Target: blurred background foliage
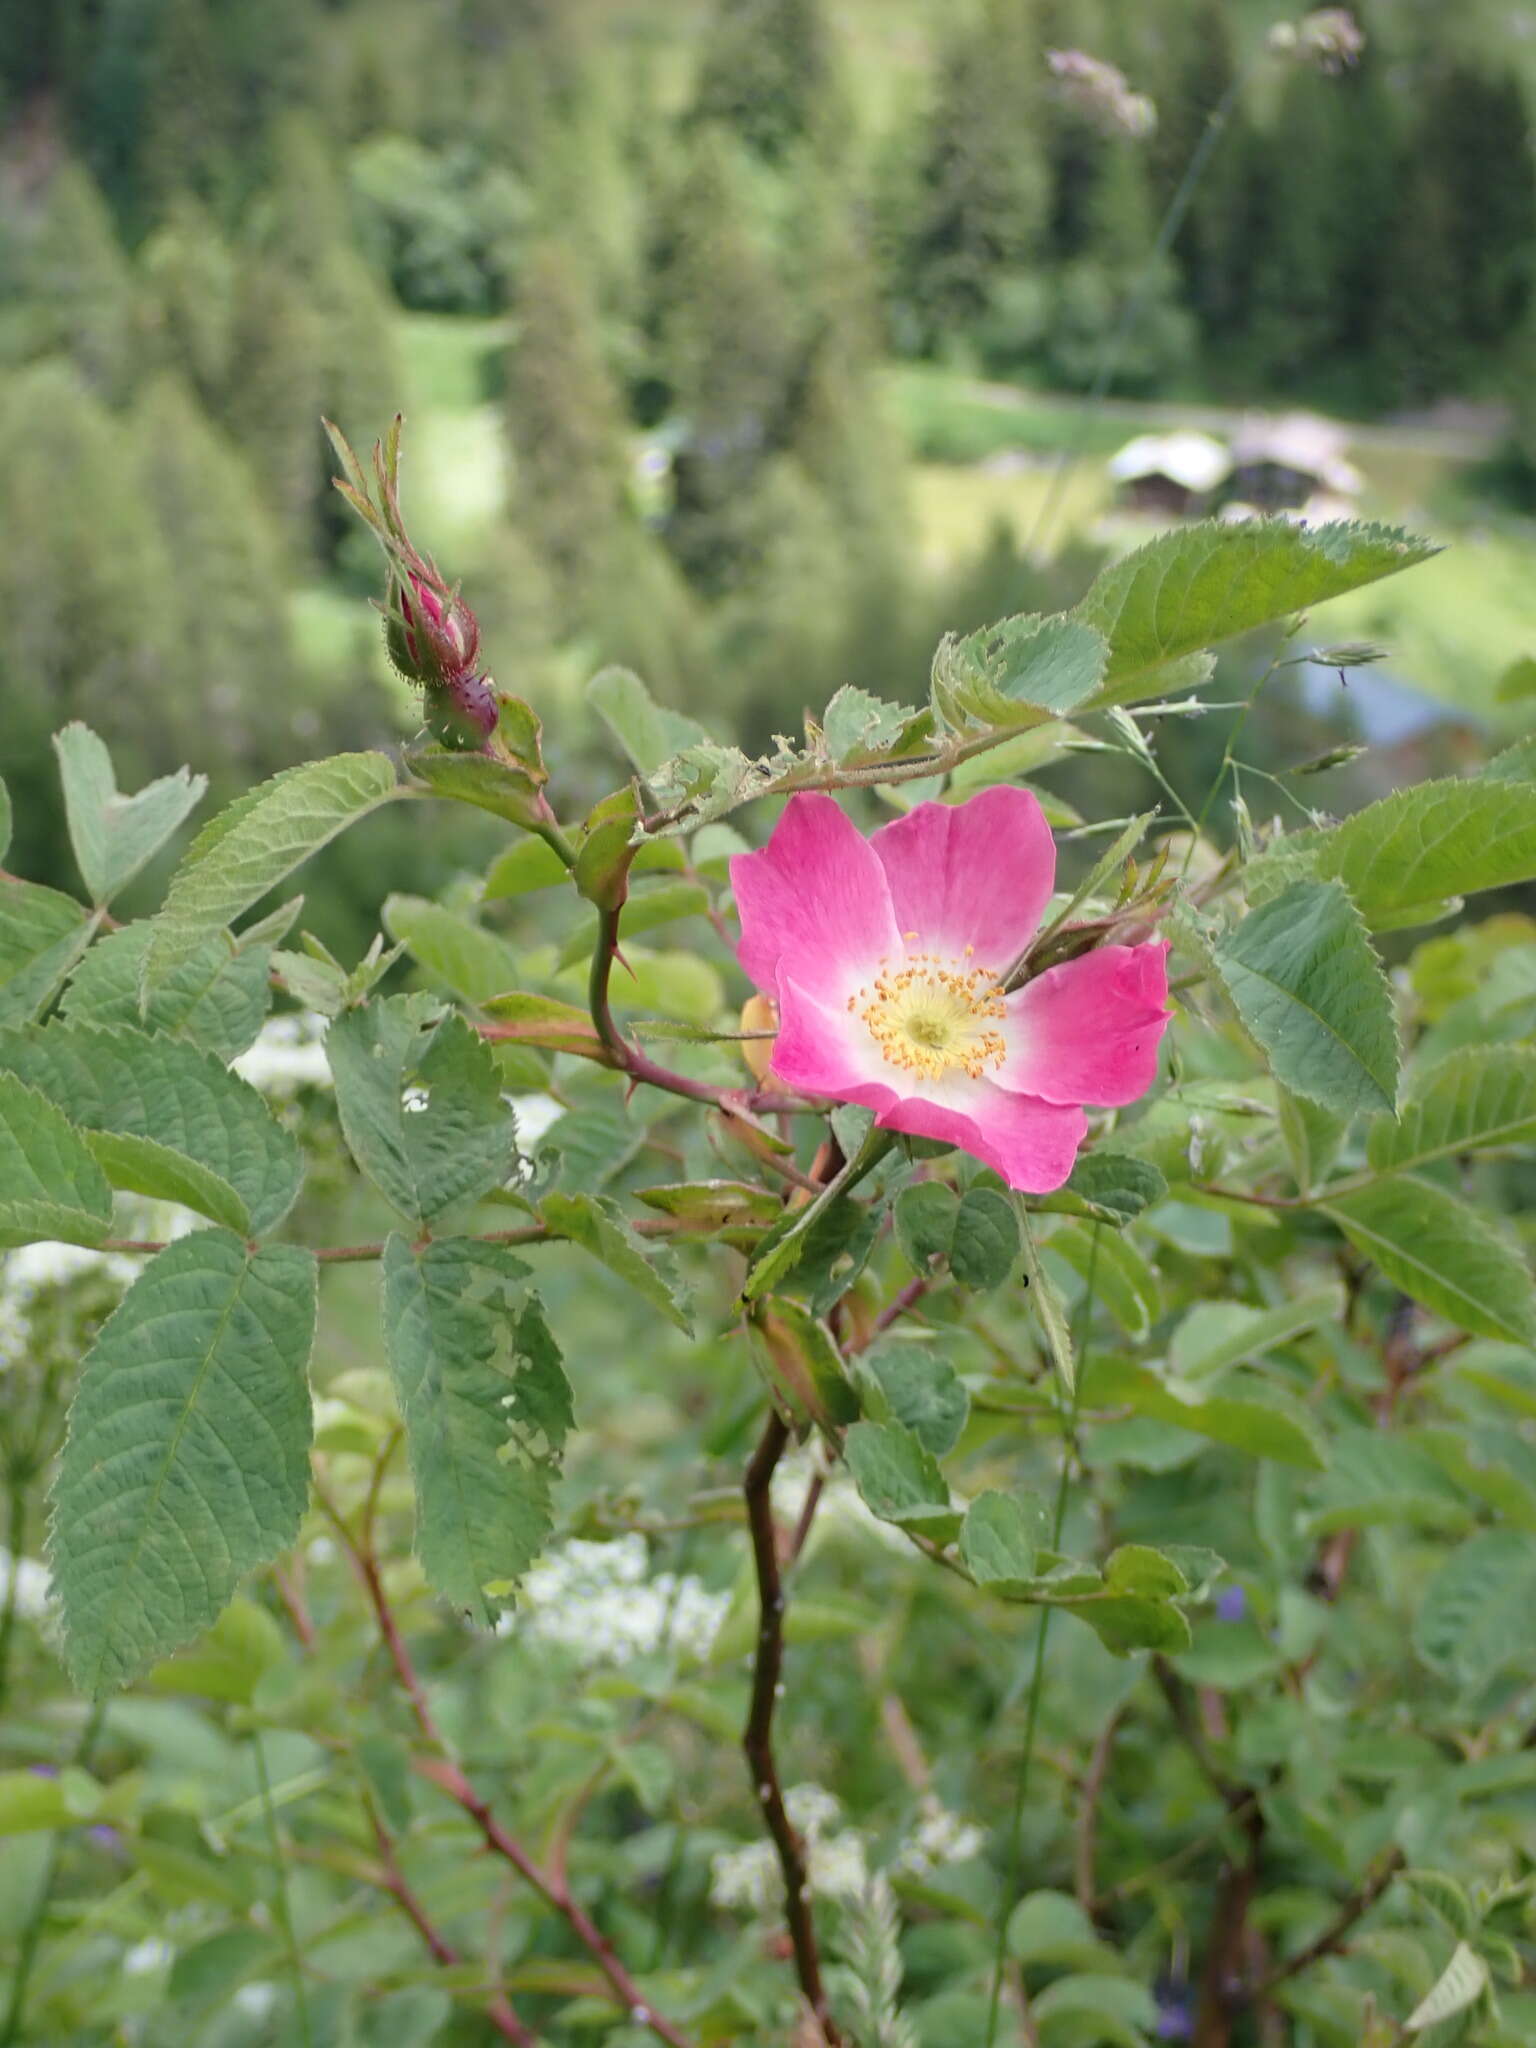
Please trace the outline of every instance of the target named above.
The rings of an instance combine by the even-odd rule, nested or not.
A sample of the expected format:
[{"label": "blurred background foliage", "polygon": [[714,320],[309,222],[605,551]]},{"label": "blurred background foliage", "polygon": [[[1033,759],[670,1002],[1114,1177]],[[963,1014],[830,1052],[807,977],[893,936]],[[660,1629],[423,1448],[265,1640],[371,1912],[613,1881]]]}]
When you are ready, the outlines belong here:
[{"label": "blurred background foliage", "polygon": [[[60,0],[0,10],[0,688],[21,868],[54,874],[65,860],[45,735],[81,715],[112,741],[129,779],[196,757],[221,795],[289,760],[399,730],[412,716],[366,624],[373,556],[329,490],[321,412],[366,444],[399,405],[411,415],[409,501],[422,533],[481,608],[496,674],[579,739],[578,686],[604,660],[633,664],[661,697],[767,738],[848,682],[910,698],[941,632],[1074,598],[1115,530],[1103,457],[1139,427],[1306,402],[1349,417],[1366,510],[1463,541],[1426,575],[1337,608],[1350,633],[1389,641],[1397,680],[1426,699],[1406,721],[1431,754],[1514,715],[1496,686],[1529,644],[1527,511],[1536,495],[1535,196],[1529,113],[1536,42],[1504,8],[1369,0],[1361,61],[1335,74],[1264,54],[1271,9],[1221,0],[973,0],[269,0]],[[1052,86],[1046,52],[1077,47],[1117,64],[1157,111],[1150,134]],[[430,894],[465,851],[401,824],[377,857]],[[1167,257],[1142,275],[1155,228],[1213,119],[1220,138]],[[333,861],[312,907],[340,945],[367,943],[366,917]],[[1215,720],[1166,742],[1174,781],[1203,788],[1224,738]],[[1133,287],[1140,293],[1103,406],[1080,404]]]}]

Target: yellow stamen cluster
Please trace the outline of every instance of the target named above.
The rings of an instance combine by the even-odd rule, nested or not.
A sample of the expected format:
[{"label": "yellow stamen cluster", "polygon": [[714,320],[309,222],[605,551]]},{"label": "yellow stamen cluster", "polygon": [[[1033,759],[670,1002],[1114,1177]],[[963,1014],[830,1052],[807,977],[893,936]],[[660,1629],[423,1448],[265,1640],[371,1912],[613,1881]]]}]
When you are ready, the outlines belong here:
[{"label": "yellow stamen cluster", "polygon": [[847,1008],[866,1024],[886,1062],[931,1082],[958,1067],[974,1080],[1006,1057],[1006,1042],[996,1023],[1005,1017],[1004,991],[990,973],[935,953],[913,952],[897,967],[883,960],[875,981],[847,999]]}]

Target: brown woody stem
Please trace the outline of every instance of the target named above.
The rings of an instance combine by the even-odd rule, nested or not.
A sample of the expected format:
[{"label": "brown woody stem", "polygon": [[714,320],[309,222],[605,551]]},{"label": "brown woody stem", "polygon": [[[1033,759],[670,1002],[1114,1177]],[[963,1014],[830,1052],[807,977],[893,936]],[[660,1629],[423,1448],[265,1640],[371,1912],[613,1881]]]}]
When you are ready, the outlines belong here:
[{"label": "brown woody stem", "polygon": [[784,1655],[784,1596],[771,1498],[772,1477],[788,1442],[788,1428],[781,1416],[773,1410],[745,1475],[744,1490],[759,1597],[759,1623],[751,1702],[743,1746],[758,1803],[778,1854],[785,1892],[787,1920],[800,1987],[829,2048],[836,2048],[844,2039],[831,2016],[822,1977],[818,1944],[811,1910],[804,1845],[786,1810],[774,1749],[773,1726]]}]

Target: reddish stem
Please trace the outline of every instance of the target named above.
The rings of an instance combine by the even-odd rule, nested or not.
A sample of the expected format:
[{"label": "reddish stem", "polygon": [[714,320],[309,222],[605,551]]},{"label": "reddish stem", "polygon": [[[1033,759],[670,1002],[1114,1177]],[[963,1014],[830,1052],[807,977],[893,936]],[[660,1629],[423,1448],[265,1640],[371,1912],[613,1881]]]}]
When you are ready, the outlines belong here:
[{"label": "reddish stem", "polygon": [[773,1723],[783,1664],[783,1620],[785,1603],[771,1499],[771,1479],[788,1442],[788,1428],[774,1409],[746,1473],[744,1488],[759,1596],[759,1631],[750,1711],[743,1742],[756,1796],[778,1855],[785,1890],[785,1909],[800,1986],[829,2048],[839,2048],[843,2038],[831,2016],[822,1978],[818,1945],[811,1911],[804,1846],[785,1807],[773,1743]]}]

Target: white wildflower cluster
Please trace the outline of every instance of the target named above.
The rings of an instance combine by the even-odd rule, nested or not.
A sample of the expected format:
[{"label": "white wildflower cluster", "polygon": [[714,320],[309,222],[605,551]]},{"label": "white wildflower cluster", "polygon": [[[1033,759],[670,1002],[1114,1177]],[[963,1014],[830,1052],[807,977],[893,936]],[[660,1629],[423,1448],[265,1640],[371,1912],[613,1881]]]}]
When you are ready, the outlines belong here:
[{"label": "white wildflower cluster", "polygon": [[[815,1896],[847,1902],[864,1896],[871,1883],[868,1838],[858,1830],[839,1826],[842,1810],[836,1797],[819,1785],[806,1783],[790,1788],[785,1795],[786,1811],[805,1844],[807,1880]],[[986,1830],[951,1811],[932,1794],[924,1796],[915,1829],[899,1844],[888,1866],[890,1876],[922,1877],[940,1867],[968,1861],[981,1853],[987,1841]],[[715,1907],[765,1917],[778,1910],[782,1900],[782,1880],[776,1849],[764,1839],[716,1853],[711,1862],[710,1898]]]},{"label": "white wildflower cluster", "polygon": [[233,1071],[262,1092],[284,1098],[306,1087],[328,1088],[333,1084],[323,1044],[327,1020],[311,1011],[269,1017],[251,1047],[233,1062]]},{"label": "white wildflower cluster", "polygon": [[1298,61],[1311,64],[1329,75],[1334,75],[1358,62],[1365,48],[1365,35],[1348,9],[1331,7],[1312,11],[1298,23],[1278,23],[1269,31],[1268,48],[1278,55],[1295,56]]},{"label": "white wildflower cluster", "polygon": [[707,1656],[729,1603],[728,1595],[711,1592],[695,1576],[664,1572],[650,1575],[647,1541],[637,1533],[608,1542],[573,1540],[540,1559],[525,1578],[517,1610],[502,1620],[501,1630],[573,1650],[583,1667],[625,1664],[640,1656],[663,1650],[694,1658]]},{"label": "white wildflower cluster", "polygon": [[979,1855],[986,1846],[987,1837],[985,1829],[950,1810],[934,1794],[924,1794],[915,1830],[900,1845],[890,1865],[893,1874],[921,1877],[942,1866],[968,1861]]},{"label": "white wildflower cluster", "polygon": [[[836,1797],[817,1784],[794,1785],[785,1794],[785,1807],[805,1846],[807,1882],[813,1895],[845,1901],[862,1895],[870,1879],[866,1839],[858,1830],[837,1828],[842,1809]],[[711,1862],[710,1900],[718,1908],[765,1916],[777,1909],[782,1897],[782,1877],[775,1847],[768,1841],[762,1840],[716,1853]]]},{"label": "white wildflower cluster", "polygon": [[1154,132],[1158,123],[1155,105],[1147,95],[1133,91],[1123,73],[1116,67],[1079,50],[1054,50],[1047,52],[1047,61],[1061,98],[1107,133],[1143,140]]}]

